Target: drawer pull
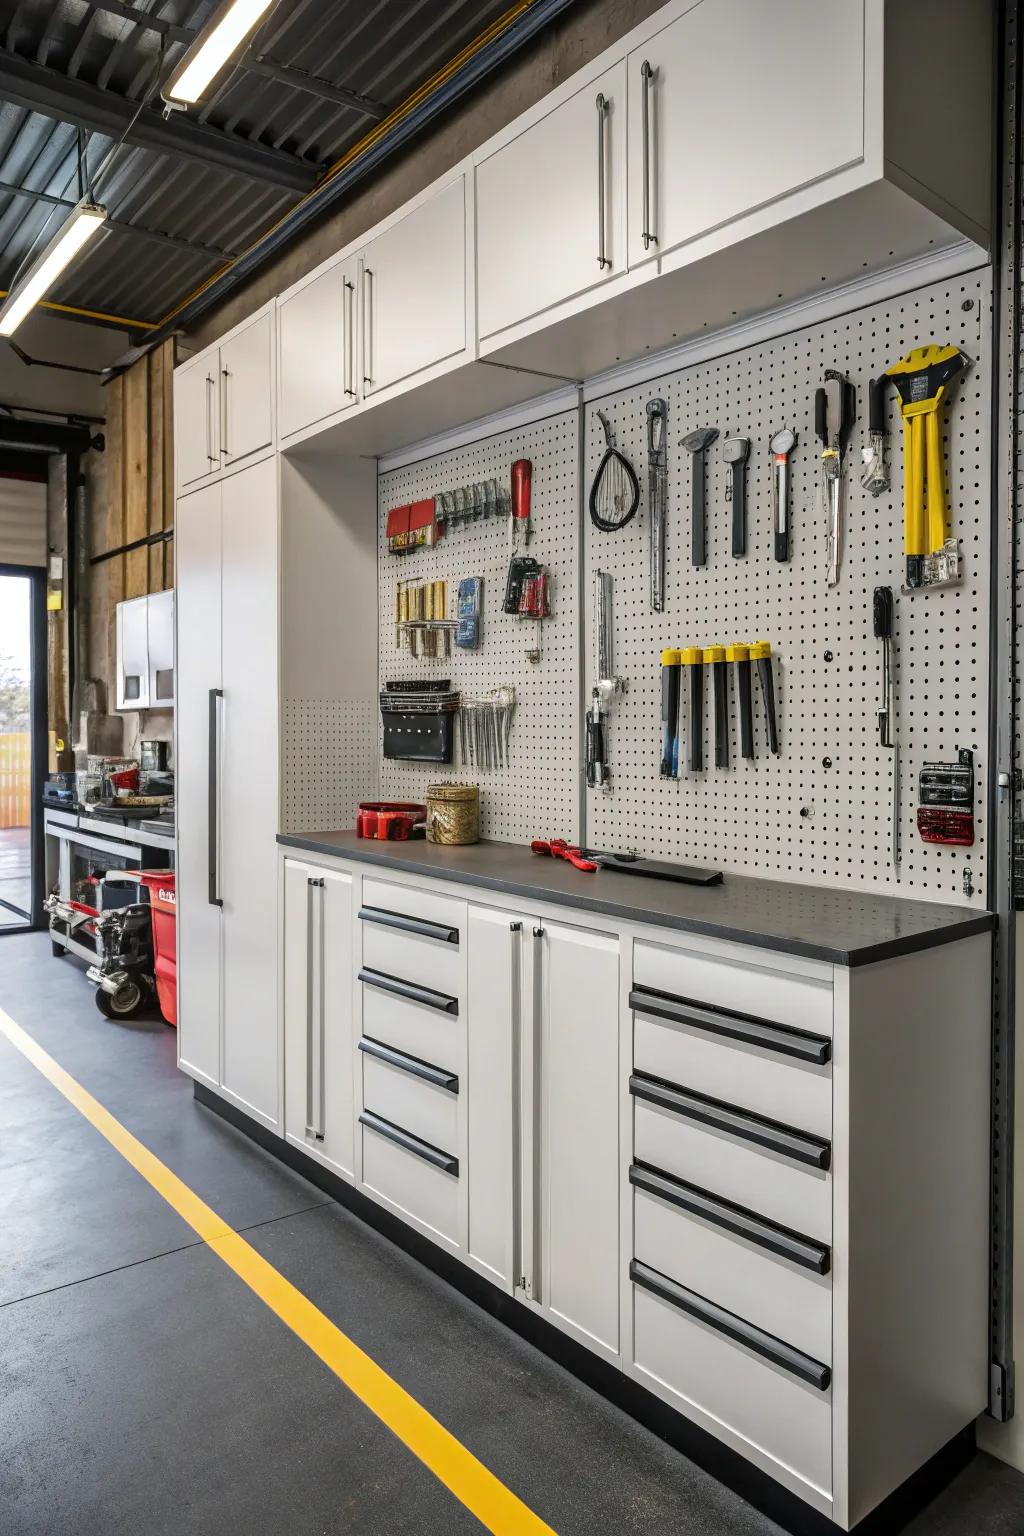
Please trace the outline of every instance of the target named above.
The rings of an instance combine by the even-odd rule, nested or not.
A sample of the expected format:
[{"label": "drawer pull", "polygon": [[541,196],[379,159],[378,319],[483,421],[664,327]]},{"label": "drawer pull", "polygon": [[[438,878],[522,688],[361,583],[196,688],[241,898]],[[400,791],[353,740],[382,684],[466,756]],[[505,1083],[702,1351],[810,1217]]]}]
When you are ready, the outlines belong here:
[{"label": "drawer pull", "polygon": [[827,1141],[640,1073],[633,1073],[630,1078],[630,1092],[636,1099],[653,1104],[681,1117],[727,1133],[814,1168],[826,1170],[830,1167],[831,1144]]},{"label": "drawer pull", "polygon": [[728,1231],[819,1275],[827,1274],[830,1267],[830,1249],[696,1187],[656,1170],[634,1163],[629,1170],[630,1183],[637,1188]]},{"label": "drawer pull", "polygon": [[359,1116],[359,1123],[441,1170],[458,1178],[459,1168],[458,1158],[435,1147],[380,1116],[364,1110]]},{"label": "drawer pull", "polygon": [[357,977],[362,983],[452,1015],[458,1015],[458,999],[429,988],[408,982],[381,972],[367,968],[361,968]]},{"label": "drawer pull", "polygon": [[459,1090],[459,1080],[457,1075],[429,1064],[398,1050],[367,1037],[362,1037],[358,1043],[358,1048],[362,1052],[445,1090],[457,1095]]},{"label": "drawer pull", "polygon": [[716,1011],[671,995],[639,987],[630,992],[630,1005],[635,1011],[734,1039],[817,1065],[827,1064],[831,1056],[831,1040],[827,1037],[752,1018]]},{"label": "drawer pull", "polygon": [[359,920],[394,928],[455,945],[459,944],[459,929],[375,907],[361,907],[358,913]]},{"label": "drawer pull", "polygon": [[629,1269],[630,1278],[634,1283],[729,1338],[823,1392],[827,1390],[831,1381],[831,1371],[829,1367],[664,1276],[638,1261],[632,1260]]}]

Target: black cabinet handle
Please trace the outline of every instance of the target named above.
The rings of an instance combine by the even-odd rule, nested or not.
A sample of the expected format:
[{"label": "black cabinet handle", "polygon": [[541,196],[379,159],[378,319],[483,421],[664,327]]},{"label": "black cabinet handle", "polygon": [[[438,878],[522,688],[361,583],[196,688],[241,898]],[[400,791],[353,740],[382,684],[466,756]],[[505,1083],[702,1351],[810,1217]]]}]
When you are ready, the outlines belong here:
[{"label": "black cabinet handle", "polygon": [[219,760],[218,701],[223,698],[223,689],[211,688],[208,696],[208,903],[223,907],[219,886]]},{"label": "black cabinet handle", "polygon": [[831,1371],[829,1367],[664,1276],[635,1259],[630,1263],[629,1274],[634,1283],[729,1338],[823,1392],[827,1390],[831,1381]]},{"label": "black cabinet handle", "polygon": [[441,1170],[458,1178],[459,1168],[458,1158],[442,1151],[380,1116],[364,1110],[359,1116],[359,1122],[363,1125]]},{"label": "black cabinet handle", "polygon": [[831,1059],[831,1038],[752,1018],[716,1011],[668,994],[637,987],[630,992],[630,1006],[636,1011],[758,1046],[762,1048],[822,1066]]},{"label": "black cabinet handle", "polygon": [[823,1170],[830,1168],[831,1146],[827,1141],[640,1073],[634,1073],[629,1080],[630,1093],[636,1098],[667,1110],[685,1119],[709,1126],[765,1148],[795,1161]]},{"label": "black cabinet handle", "polygon": [[417,985],[369,968],[361,968],[357,978],[364,984],[398,995],[407,999],[449,1014],[458,1015],[458,999],[429,988]]},{"label": "black cabinet handle", "polygon": [[446,1071],[365,1036],[358,1043],[358,1048],[362,1052],[445,1090],[457,1095],[459,1090],[459,1080],[457,1074]]},{"label": "black cabinet handle", "polygon": [[629,1170],[630,1183],[635,1187],[815,1273],[825,1275],[830,1269],[830,1249],[698,1188],[659,1171],[634,1163]]},{"label": "black cabinet handle", "polygon": [[362,907],[357,914],[360,920],[409,932],[455,945],[459,944],[459,930],[449,926],[411,917],[384,909],[369,907]]}]

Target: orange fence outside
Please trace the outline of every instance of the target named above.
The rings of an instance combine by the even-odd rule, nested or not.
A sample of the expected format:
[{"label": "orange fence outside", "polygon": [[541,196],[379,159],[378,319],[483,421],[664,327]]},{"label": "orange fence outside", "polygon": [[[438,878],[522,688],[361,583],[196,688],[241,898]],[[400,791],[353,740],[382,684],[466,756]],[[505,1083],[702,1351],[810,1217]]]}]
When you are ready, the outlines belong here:
[{"label": "orange fence outside", "polygon": [[31,737],[29,732],[0,734],[0,829],[27,827],[30,823]]}]

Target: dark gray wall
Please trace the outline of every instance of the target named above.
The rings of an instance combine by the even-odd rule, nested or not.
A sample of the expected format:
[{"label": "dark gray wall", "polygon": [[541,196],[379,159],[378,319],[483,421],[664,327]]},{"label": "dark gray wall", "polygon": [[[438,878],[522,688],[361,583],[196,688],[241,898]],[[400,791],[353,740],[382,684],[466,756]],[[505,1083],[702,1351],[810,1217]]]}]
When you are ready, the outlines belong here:
[{"label": "dark gray wall", "polygon": [[[203,315],[186,340],[189,351],[205,346],[402,205],[661,6],[665,0],[576,0],[575,4],[499,72],[452,108],[434,128],[377,172],[319,227],[307,232],[229,299]],[[721,61],[709,61],[709,67],[718,68]]]}]

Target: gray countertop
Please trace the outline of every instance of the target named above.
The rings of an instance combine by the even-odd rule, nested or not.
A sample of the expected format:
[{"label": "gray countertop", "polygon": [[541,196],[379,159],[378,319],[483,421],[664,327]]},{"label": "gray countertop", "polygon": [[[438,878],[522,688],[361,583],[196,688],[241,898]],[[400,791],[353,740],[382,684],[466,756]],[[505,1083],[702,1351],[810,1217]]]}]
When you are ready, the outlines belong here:
[{"label": "gray countertop", "polygon": [[994,915],[984,910],[726,874],[720,886],[697,887],[610,871],[580,872],[566,862],[534,854],[524,845],[487,842],[465,847],[444,847],[422,841],[384,842],[361,839],[352,832],[325,832],[303,835],[279,835],[278,842],[293,849],[354,860],[371,866],[459,882],[524,902],[542,902],[767,948],[843,966],[862,965],[993,930]]}]

